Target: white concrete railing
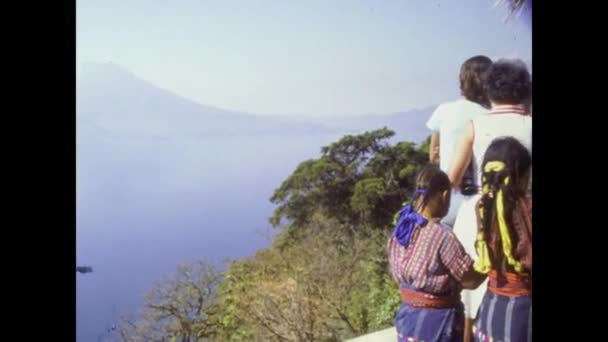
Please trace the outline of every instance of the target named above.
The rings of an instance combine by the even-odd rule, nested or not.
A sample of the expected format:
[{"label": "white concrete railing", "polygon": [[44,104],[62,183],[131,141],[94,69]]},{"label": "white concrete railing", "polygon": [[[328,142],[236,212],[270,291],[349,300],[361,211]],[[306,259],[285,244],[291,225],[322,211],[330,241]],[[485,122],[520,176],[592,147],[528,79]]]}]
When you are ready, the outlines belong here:
[{"label": "white concrete railing", "polygon": [[354,338],[354,339],[347,340],[344,342],[393,342],[397,341],[397,333],[394,327],[386,329]]}]

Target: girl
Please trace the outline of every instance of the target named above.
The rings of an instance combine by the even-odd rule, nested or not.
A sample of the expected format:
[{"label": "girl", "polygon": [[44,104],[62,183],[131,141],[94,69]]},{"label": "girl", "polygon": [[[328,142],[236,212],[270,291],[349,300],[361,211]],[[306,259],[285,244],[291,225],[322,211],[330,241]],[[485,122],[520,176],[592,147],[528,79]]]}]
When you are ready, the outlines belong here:
[{"label": "girl", "polygon": [[532,263],[532,244],[531,201],[527,193],[527,189],[532,158],[526,148],[516,139],[510,137],[495,140],[486,151],[483,162],[482,195],[476,206],[478,226],[478,234],[475,246],[479,258],[475,264],[475,271],[489,275],[488,287],[479,309],[473,328],[475,341],[510,341],[515,342],[532,341],[531,332],[532,297],[531,285]]},{"label": "girl", "polygon": [[402,303],[396,315],[395,324],[398,334],[398,341],[430,341],[463,342],[463,306],[460,300],[460,292],[462,288],[475,288],[486,278],[472,269],[473,261],[465,252],[463,247],[448,227],[440,223],[440,219],[447,214],[450,203],[450,182],[446,174],[436,167],[428,166],[419,173],[415,193],[411,203],[402,208],[396,217],[396,227],[388,242],[388,256],[391,274],[400,287]]}]

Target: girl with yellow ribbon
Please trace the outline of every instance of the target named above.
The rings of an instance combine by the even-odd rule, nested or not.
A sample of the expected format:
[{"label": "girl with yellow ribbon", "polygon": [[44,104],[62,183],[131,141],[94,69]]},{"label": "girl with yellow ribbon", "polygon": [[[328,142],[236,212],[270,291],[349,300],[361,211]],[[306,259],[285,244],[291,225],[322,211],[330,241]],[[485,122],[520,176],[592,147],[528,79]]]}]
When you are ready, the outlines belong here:
[{"label": "girl with yellow ribbon", "polygon": [[485,153],[482,170],[482,195],[476,206],[477,210],[478,232],[475,246],[478,258],[474,265],[476,271],[489,277],[488,288],[474,322],[474,341],[531,341],[531,298],[532,246],[531,201],[527,195],[531,158],[526,148],[516,138],[508,137],[494,140]]}]

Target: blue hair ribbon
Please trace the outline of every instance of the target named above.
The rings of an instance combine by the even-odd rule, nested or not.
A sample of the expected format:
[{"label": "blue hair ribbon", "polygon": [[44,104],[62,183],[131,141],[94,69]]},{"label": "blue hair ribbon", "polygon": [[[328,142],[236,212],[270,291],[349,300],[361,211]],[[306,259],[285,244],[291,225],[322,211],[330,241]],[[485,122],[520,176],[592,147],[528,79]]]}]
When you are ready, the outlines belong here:
[{"label": "blue hair ribbon", "polygon": [[395,237],[402,246],[407,246],[409,243],[415,227],[419,226],[423,226],[429,221],[421,215],[414,209],[413,204],[421,193],[424,197],[425,190],[419,189],[414,194],[414,196],[411,202],[403,207],[397,214],[395,220],[396,225],[392,235]]}]

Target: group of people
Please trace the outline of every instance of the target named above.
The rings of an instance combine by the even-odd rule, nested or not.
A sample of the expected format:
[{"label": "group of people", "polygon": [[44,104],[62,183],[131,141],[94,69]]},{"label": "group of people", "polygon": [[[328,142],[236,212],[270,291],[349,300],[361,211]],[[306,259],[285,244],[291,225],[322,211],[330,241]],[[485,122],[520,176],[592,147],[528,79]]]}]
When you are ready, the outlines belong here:
[{"label": "group of people", "polygon": [[531,341],[532,290],[531,285],[532,261],[531,186],[532,105],[531,98],[531,76],[525,64],[518,60],[492,60],[484,56],[475,56],[464,62],[460,71],[461,99],[438,106],[426,124],[432,132],[429,150],[430,164],[418,174],[413,199],[397,213],[394,230],[387,244],[390,272],[400,288],[402,303],[394,318],[399,341],[485,341]]}]

